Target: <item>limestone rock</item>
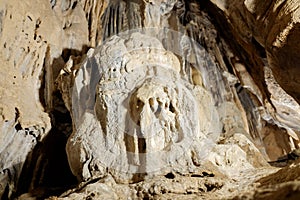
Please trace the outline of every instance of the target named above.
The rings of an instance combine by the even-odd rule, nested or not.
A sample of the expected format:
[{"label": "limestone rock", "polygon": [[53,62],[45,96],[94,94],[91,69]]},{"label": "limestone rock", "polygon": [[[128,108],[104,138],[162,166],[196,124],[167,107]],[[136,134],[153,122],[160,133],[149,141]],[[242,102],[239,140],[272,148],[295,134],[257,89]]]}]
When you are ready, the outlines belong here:
[{"label": "limestone rock", "polygon": [[19,182],[22,170],[24,174],[31,162],[37,163],[34,161],[29,161],[36,146],[46,137],[52,126],[49,113],[53,108],[54,77],[56,78],[58,72],[64,65],[62,54],[63,49],[74,49],[81,50],[83,45],[87,45],[87,24],[84,18],[84,14],[82,10],[79,6],[69,5],[71,10],[66,9],[62,10],[58,9],[55,5],[51,8],[50,2],[44,1],[43,2],[37,1],[24,2],[14,1],[0,1],[0,44],[1,48],[0,57],[1,64],[0,85],[0,128],[0,197],[9,198],[15,195],[18,184],[25,187],[29,187],[27,184]]},{"label": "limestone rock", "polygon": [[[172,52],[168,52],[156,38],[145,35],[137,32],[127,35],[113,37],[97,50],[82,64],[83,68],[78,71],[79,76],[75,77],[76,88],[73,92],[73,116],[76,120],[76,131],[70,136],[67,146],[67,151],[71,168],[79,180],[86,180],[100,176],[105,176],[108,171],[117,180],[121,182],[128,181],[137,181],[139,176],[167,173],[171,169],[175,169],[181,173],[187,173],[195,167],[194,162],[198,162],[208,154],[210,148],[214,145],[213,140],[220,132],[212,123],[211,119],[217,118],[211,98],[205,89],[186,81],[182,73],[182,68],[177,58]],[[85,76],[90,80],[87,85],[79,88],[82,81],[81,72],[86,72]],[[93,93],[96,95],[96,101],[92,102]],[[91,73],[98,70],[100,73]],[[95,92],[90,92],[94,87]],[[94,83],[98,83],[96,89]],[[90,91],[85,91],[86,87]]]},{"label": "limestone rock", "polygon": [[[284,1],[274,1],[270,0],[264,2],[257,0],[233,1],[217,1],[213,0],[212,2],[218,6],[226,15],[236,30],[236,34],[245,42],[249,43],[253,40],[255,40],[266,49],[268,61],[274,71],[277,80],[286,91],[299,101],[299,96],[295,89],[299,87],[296,76],[298,76],[297,69],[297,61],[300,57],[297,53],[298,47],[297,43],[298,39],[296,36],[298,32],[299,20],[299,8],[297,2],[292,0]],[[290,81],[284,80],[284,77],[289,77]]]},{"label": "limestone rock", "polygon": [[297,163],[292,164],[264,177],[259,178],[256,182],[256,184],[244,191],[234,197],[233,199],[242,199],[246,197],[249,199],[264,199],[268,198],[277,199],[299,199],[299,161],[295,162]]},{"label": "limestone rock", "polygon": [[[298,89],[299,87],[297,79],[298,73],[297,68],[299,56],[294,53],[298,51],[297,39],[296,36],[298,31],[299,17],[299,7],[295,1],[267,1],[263,2],[254,0],[238,1],[221,1],[211,0],[212,4],[207,5],[209,10],[214,13],[221,13],[225,20],[219,20],[223,22],[228,21],[228,25],[220,25],[226,33],[228,29],[233,32],[224,34],[230,37],[236,37],[239,45],[244,47],[242,51],[254,57],[248,58],[243,67],[240,60],[234,65],[234,69],[242,84],[257,100],[259,102],[257,106],[262,105],[259,109],[259,116],[253,112],[259,119],[257,120],[258,130],[261,134],[262,142],[266,137],[265,148],[270,153],[270,157],[274,158],[267,144],[269,140],[281,132],[285,142],[279,145],[282,147],[281,154],[283,155],[298,147],[299,140],[298,139],[299,128],[295,126],[299,121],[298,113],[299,99]],[[285,113],[291,113],[294,122],[291,123],[284,119],[288,117]],[[277,131],[270,133],[271,129]],[[289,135],[287,140],[285,134]]]},{"label": "limestone rock", "polygon": [[177,199],[227,199],[248,197],[253,199],[277,196],[281,198],[290,191],[299,191],[298,180],[290,178],[298,172],[298,164],[289,166],[259,182],[255,182],[261,177],[279,170],[269,166],[265,160],[281,163],[278,157],[287,159],[286,166],[298,157],[291,157],[299,146],[299,73],[297,69],[299,61],[299,7],[296,0],[281,1],[235,0],[220,1],[146,0],[115,1],[69,0],[31,1],[2,0],[0,4],[0,59],[1,63],[0,88],[0,198],[7,199],[31,199],[59,198],[63,199],[100,198],[121,199],[126,197],[134,199],[146,198]]},{"label": "limestone rock", "polygon": [[[66,192],[59,197],[50,197],[49,200],[56,199],[65,200],[69,199],[92,198],[100,199],[104,198],[115,199],[141,199],[145,198],[154,199],[160,198],[161,199],[166,199],[171,198],[178,199],[203,198],[208,198],[210,194],[216,191],[220,192],[220,195],[216,194],[215,198],[221,197],[221,195],[226,177],[216,171],[212,170],[210,171],[200,170],[193,174],[184,176],[173,172],[163,176],[157,176],[145,181],[129,185],[125,184],[117,184],[111,176],[106,177],[101,181],[84,185],[82,188],[77,188],[78,192],[74,193],[72,190]],[[208,194],[204,194],[205,191]]]}]

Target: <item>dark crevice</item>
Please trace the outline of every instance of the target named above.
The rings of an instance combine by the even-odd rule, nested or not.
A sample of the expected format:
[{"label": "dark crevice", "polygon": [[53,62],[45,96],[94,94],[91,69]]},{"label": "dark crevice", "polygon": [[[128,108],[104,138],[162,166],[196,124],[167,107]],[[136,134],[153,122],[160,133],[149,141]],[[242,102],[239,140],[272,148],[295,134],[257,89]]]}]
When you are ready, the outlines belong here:
[{"label": "dark crevice", "polygon": [[165,177],[169,179],[174,179],[175,177],[175,175],[174,174],[170,172],[171,173],[166,174]]},{"label": "dark crevice", "polygon": [[72,131],[72,121],[69,113],[62,102],[60,93],[58,91],[53,94],[56,102],[60,102],[60,105],[54,106],[60,110],[54,109],[50,114],[52,117],[52,129],[44,139],[36,145],[32,152],[28,156],[23,168],[18,187],[17,194],[18,195],[29,192],[40,199],[43,199],[52,195],[59,195],[68,189],[76,186],[77,180],[70,170],[66,153],[65,148],[68,137]]},{"label": "dark crevice", "polygon": [[251,41],[257,51],[258,55],[262,58],[266,58],[267,57],[265,48],[260,44],[259,44],[255,38],[253,36],[251,40]]},{"label": "dark crevice", "polygon": [[212,174],[214,173],[202,172],[202,175],[205,177],[214,177],[216,175]]},{"label": "dark crevice", "polygon": [[[70,170],[65,148],[69,136],[72,132],[72,119],[70,113],[65,106],[62,96],[58,89],[54,86],[53,91],[47,91],[51,96],[49,100],[53,106],[48,108],[45,99],[45,86],[52,83],[48,83],[45,77],[45,73],[44,71],[40,77],[41,81],[41,87],[39,91],[40,96],[40,100],[51,119],[51,126],[52,128],[42,141],[39,141],[32,151],[28,155],[24,165],[23,166],[19,181],[17,187],[17,191],[14,195],[15,197],[28,192],[39,199],[43,199],[53,195],[58,196],[67,190],[76,186],[77,184],[77,180]],[[81,51],[70,49],[63,49],[62,57],[66,63],[71,55],[80,56],[85,53],[88,49],[87,47],[83,47]],[[50,65],[49,56],[49,50],[48,48],[44,61],[44,65]],[[17,124],[16,129],[22,129]],[[55,65],[54,61],[51,65]],[[47,66],[52,68],[54,66]],[[50,73],[55,73],[51,71]]]},{"label": "dark crevice", "polygon": [[18,131],[22,130],[21,124],[19,123],[15,125],[15,129]]},{"label": "dark crevice", "polygon": [[176,110],[175,109],[172,104],[173,103],[170,103],[169,108],[170,112],[175,113]]},{"label": "dark crevice", "polygon": [[206,177],[212,177],[216,176],[212,173],[204,172],[201,173],[203,174],[192,174],[191,177],[203,178]]},{"label": "dark crevice", "polygon": [[[18,108],[16,106],[15,109],[15,122],[17,122],[20,116],[20,113]],[[22,127],[21,126],[21,128],[22,128]]]},{"label": "dark crevice", "polygon": [[[93,17],[92,12],[93,11],[90,11],[88,16],[87,17],[88,21],[87,19],[88,23],[89,37],[89,41],[91,41],[92,37],[92,24],[93,20],[92,15]],[[97,40],[97,37],[96,38]]]},{"label": "dark crevice", "polygon": [[77,56],[82,54],[82,52],[78,50],[70,49],[64,49],[61,56],[62,56],[63,59],[65,63],[68,61],[70,56],[72,55]]},{"label": "dark crevice", "polygon": [[41,85],[39,89],[39,100],[41,104],[44,107],[42,108],[46,108],[45,90],[46,86],[45,79],[46,81],[46,68],[47,62],[49,62],[50,47],[48,46],[47,45],[46,53],[44,59],[42,71],[39,77]]},{"label": "dark crevice", "polygon": [[214,189],[218,189],[218,187],[216,185],[212,184],[205,183],[205,186],[207,190],[205,191],[210,192],[214,190]]},{"label": "dark crevice", "polygon": [[139,2],[141,14],[141,26],[144,27],[145,17],[146,12],[145,11],[145,3],[141,2]]},{"label": "dark crevice", "polygon": [[8,184],[7,184],[4,190],[4,193],[2,195],[1,200],[8,200],[9,194],[10,189]]},{"label": "dark crevice", "polygon": [[77,5],[78,2],[76,1],[74,2],[73,3],[71,9],[75,9]]}]

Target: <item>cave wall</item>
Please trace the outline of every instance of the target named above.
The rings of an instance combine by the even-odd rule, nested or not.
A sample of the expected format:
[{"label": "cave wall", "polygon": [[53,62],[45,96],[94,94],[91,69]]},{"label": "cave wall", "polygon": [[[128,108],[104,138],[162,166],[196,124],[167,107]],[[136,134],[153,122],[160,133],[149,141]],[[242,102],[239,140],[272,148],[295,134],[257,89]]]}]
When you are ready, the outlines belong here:
[{"label": "cave wall", "polygon": [[[204,48],[211,63],[202,63],[200,71],[203,84],[213,97],[219,114],[223,130],[218,142],[222,143],[236,133],[241,133],[254,142],[266,160],[274,160],[298,147],[299,122],[300,118],[298,72],[298,31],[299,9],[296,1],[270,1],[265,2],[255,1],[221,1],[215,0],[199,2],[167,1],[99,1],[85,0],[39,1],[33,0],[29,2],[12,0],[0,2],[0,45],[2,49],[0,56],[1,63],[0,106],[1,115],[0,152],[1,163],[0,172],[0,193],[4,197],[11,197],[42,185],[47,186],[55,186],[59,179],[46,177],[47,172],[55,174],[55,162],[65,162],[62,166],[62,171],[67,171],[65,186],[74,182],[67,161],[64,149],[67,139],[73,131],[72,116],[69,91],[73,80],[70,76],[68,80],[56,81],[57,77],[66,76],[61,70],[72,74],[73,69],[78,69],[88,50],[100,45],[111,36],[124,31],[144,27],[153,27],[166,28],[186,34]],[[57,151],[50,150],[57,147]],[[26,184],[22,184],[25,179]]]},{"label": "cave wall", "polygon": [[[298,80],[297,78],[299,70],[297,68],[297,64],[299,59],[297,42],[299,40],[296,36],[299,32],[299,7],[297,1],[273,1],[271,0],[263,2],[254,0],[247,0],[243,2],[234,1],[221,1],[215,0],[211,2],[217,6],[224,13],[230,23],[234,28],[237,35],[239,35],[240,42],[256,44],[264,48],[265,53],[264,57],[266,58],[269,65],[273,70],[276,79],[284,90],[292,96],[299,102],[298,85]],[[282,78],[284,77],[289,77],[289,79]]]},{"label": "cave wall", "polygon": [[[267,115],[262,115],[260,134],[267,145],[265,145],[271,159],[275,159],[278,154],[271,155],[273,150],[278,151],[280,149],[269,148],[271,143],[276,143],[280,146],[284,152],[288,151],[287,144],[293,148],[298,146],[299,129],[296,124],[299,119],[298,94],[296,75],[298,59],[297,49],[297,45],[291,46],[293,34],[297,32],[298,20],[298,7],[294,1],[269,1],[265,2],[255,1],[246,1],[242,2],[232,1],[211,1],[207,7],[212,16],[218,16],[216,18],[223,31],[228,39],[233,36],[237,41],[232,48],[239,52],[244,68],[249,74],[254,82],[250,83],[241,71],[239,66],[235,67],[236,74],[240,77],[241,82],[250,90],[251,96],[254,95],[259,102],[258,110],[261,111],[259,105],[263,105],[266,109]],[[287,132],[293,139],[284,137],[280,132]],[[273,138],[278,138],[278,134],[285,142],[278,144],[279,139],[270,139]],[[297,44],[297,39],[293,38],[293,44]],[[219,17],[226,16],[226,18]],[[291,118],[295,119],[294,122]]]}]

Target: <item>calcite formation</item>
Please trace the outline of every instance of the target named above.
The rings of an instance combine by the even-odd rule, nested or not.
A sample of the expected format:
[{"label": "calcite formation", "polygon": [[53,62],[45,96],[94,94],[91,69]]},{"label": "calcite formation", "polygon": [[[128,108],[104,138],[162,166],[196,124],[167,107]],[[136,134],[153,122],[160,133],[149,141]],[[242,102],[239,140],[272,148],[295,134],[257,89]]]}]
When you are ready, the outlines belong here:
[{"label": "calcite formation", "polygon": [[[3,0],[0,4],[0,60],[1,64],[0,85],[0,199],[48,198],[73,199],[141,199],[145,198],[186,199],[227,199],[248,197],[252,199],[297,197],[299,164],[290,165],[299,155],[299,75],[299,7],[297,1],[222,0],[196,1],[170,0],[98,0],[69,0],[31,1]],[[279,169],[268,166],[267,160],[273,166],[291,165],[274,174]],[[267,179],[258,179],[271,173]]]},{"label": "calcite formation", "polygon": [[[217,113],[210,94],[201,86],[189,81],[189,76],[173,52],[166,50],[158,39],[136,31],[135,32],[112,37],[101,46],[93,51],[83,64],[78,73],[84,73],[91,81],[82,86],[82,75],[75,78],[76,88],[73,92],[73,117],[77,119],[76,130],[69,138],[67,146],[67,151],[70,165],[73,172],[81,181],[100,176],[105,176],[107,172],[113,174],[116,180],[130,182],[144,179],[144,175],[165,174],[173,170],[182,173],[190,173],[205,158],[214,145],[213,136],[217,138],[221,131],[217,124],[212,124],[212,119],[217,118]],[[83,92],[84,88],[95,89],[94,93]],[[98,82],[96,87],[89,83]],[[97,97],[94,103],[92,94]],[[175,38],[180,40],[185,38]]]}]

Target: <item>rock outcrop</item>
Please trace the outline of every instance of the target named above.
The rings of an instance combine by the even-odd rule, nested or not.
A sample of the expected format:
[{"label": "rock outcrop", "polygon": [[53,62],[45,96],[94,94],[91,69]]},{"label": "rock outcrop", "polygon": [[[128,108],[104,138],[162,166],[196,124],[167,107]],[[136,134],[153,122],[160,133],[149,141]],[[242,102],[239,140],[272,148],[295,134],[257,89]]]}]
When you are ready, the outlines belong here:
[{"label": "rock outcrop", "polygon": [[[73,118],[77,120],[76,129],[70,137],[67,146],[67,151],[71,169],[81,181],[91,178],[93,173],[100,172],[99,176],[104,176],[106,171],[113,173],[116,180],[123,179],[130,182],[141,176],[165,173],[169,170],[177,170],[181,173],[186,173],[193,169],[194,162],[199,163],[208,153],[221,133],[221,124],[218,126],[218,115],[210,95],[197,81],[189,80],[192,76],[190,69],[183,67],[176,56],[170,51],[165,50],[160,41],[154,37],[148,36],[138,31],[113,37],[91,55],[83,64],[83,68],[78,71],[75,80],[76,90],[72,90],[72,96]],[[82,73],[91,80],[85,85],[82,84]],[[143,31],[147,32],[162,31],[153,29]],[[182,40],[179,35],[173,40]],[[96,87],[93,82],[98,83]],[[95,97],[96,101],[92,102]]]},{"label": "rock outcrop", "polygon": [[[284,90],[295,98],[299,103],[299,95],[298,91],[299,85],[298,77],[299,73],[298,66],[299,54],[297,53],[299,49],[298,45],[299,23],[299,7],[297,1],[276,1],[270,0],[262,2],[258,0],[232,1],[225,1],[211,0],[224,14],[230,22],[234,30],[234,35],[237,36],[240,44],[256,44],[258,49],[262,50],[263,56],[266,60],[268,64],[272,69],[276,79]],[[259,70],[258,68],[254,70]],[[288,79],[284,77],[289,77]]]},{"label": "rock outcrop", "polygon": [[[299,164],[289,166],[264,179],[259,178],[279,170],[268,165],[267,161],[277,166],[290,164],[290,160],[297,158],[299,145],[300,99],[298,60],[299,7],[296,0],[261,2],[257,0],[233,1],[208,0],[204,2],[175,0],[156,0],[108,1],[75,0],[27,1],[5,0],[0,2],[0,59],[1,63],[0,96],[0,197],[4,199],[44,198],[54,195],[54,199],[106,198],[115,199],[127,196],[133,199],[146,198],[241,198],[247,194],[251,199],[275,196],[277,191],[268,189],[275,185],[285,193],[291,190],[299,191],[296,179],[284,179],[278,184],[272,180],[284,173],[298,173]],[[254,189],[253,193],[247,193],[247,188]]]}]

